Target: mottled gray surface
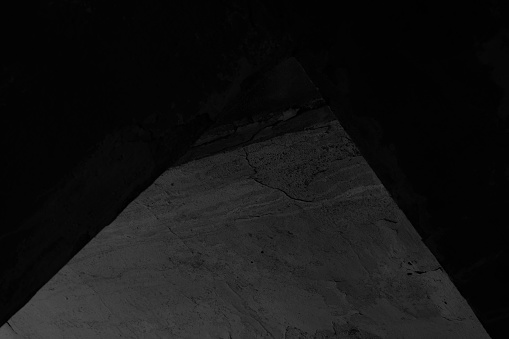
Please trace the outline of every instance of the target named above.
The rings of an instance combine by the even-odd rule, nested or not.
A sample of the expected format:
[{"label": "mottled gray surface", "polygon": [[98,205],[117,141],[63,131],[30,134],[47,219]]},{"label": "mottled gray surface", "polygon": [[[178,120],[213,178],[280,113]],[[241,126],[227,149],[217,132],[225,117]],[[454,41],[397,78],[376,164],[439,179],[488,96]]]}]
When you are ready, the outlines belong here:
[{"label": "mottled gray surface", "polygon": [[489,338],[469,307],[365,161],[337,121],[333,121],[189,163],[169,170],[125,209],[123,213],[94,239],[21,310],[8,322],[15,332],[28,338],[292,338]]}]

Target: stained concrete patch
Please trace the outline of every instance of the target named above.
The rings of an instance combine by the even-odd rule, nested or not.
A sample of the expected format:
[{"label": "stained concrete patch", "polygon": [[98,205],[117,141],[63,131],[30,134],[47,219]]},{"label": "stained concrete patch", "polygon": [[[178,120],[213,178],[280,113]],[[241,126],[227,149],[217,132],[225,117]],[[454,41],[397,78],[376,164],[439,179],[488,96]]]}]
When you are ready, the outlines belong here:
[{"label": "stained concrete patch", "polygon": [[306,338],[489,338],[472,311],[368,165],[337,121],[332,121],[188,163],[169,170],[124,210],[117,220],[107,227],[61,270],[9,323],[18,334],[31,338],[283,338],[287,339]]}]

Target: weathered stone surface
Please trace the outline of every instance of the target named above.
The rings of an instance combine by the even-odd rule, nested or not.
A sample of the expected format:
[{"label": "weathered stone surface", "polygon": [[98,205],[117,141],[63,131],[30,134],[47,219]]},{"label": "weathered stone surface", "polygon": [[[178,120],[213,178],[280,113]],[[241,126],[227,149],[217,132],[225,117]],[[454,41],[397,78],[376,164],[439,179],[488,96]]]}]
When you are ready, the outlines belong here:
[{"label": "weathered stone surface", "polygon": [[440,266],[337,121],[316,124],[303,131],[290,133],[170,169],[128,206],[112,224],[105,228],[52,279],[9,323],[18,334],[37,338],[53,337],[100,338],[338,338],[489,338],[473,313]]}]

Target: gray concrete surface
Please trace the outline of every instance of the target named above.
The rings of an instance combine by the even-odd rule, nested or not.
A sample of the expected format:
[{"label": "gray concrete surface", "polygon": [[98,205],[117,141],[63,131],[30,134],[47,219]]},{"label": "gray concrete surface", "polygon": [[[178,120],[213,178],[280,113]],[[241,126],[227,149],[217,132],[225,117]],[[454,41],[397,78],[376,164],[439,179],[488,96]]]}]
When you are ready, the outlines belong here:
[{"label": "gray concrete surface", "polygon": [[76,256],[21,310],[0,331],[0,338],[238,338],[367,338],[410,339],[489,338],[470,308],[373,172],[336,120],[317,124],[302,131],[290,133],[171,168],[133,202]]}]

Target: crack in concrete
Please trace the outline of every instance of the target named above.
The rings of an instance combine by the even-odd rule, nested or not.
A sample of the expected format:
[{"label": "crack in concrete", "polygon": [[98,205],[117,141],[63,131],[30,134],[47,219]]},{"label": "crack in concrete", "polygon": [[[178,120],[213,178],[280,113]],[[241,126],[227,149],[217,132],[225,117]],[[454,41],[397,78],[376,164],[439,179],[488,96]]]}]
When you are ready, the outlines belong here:
[{"label": "crack in concrete", "polygon": [[[391,226],[384,224],[382,224],[382,226],[396,233],[396,236],[399,236],[399,229],[396,227],[398,226]],[[398,224],[398,221],[395,221],[387,218],[383,218],[376,221],[371,224],[376,225],[379,221],[383,221],[388,223],[391,224]],[[393,228],[394,227],[396,228]]]},{"label": "crack in concrete", "polygon": [[[192,255],[193,254],[194,256],[195,253],[193,249],[187,245],[187,243],[168,226],[165,227],[178,239],[188,248]],[[136,203],[140,205],[148,211],[156,220],[160,222],[161,220],[152,210],[150,207],[135,200]]]},{"label": "crack in concrete", "polygon": [[109,319],[112,315],[114,317],[115,315],[110,307],[105,303],[100,294],[93,288],[89,285],[87,284],[88,287],[95,293],[99,300],[102,305],[107,309],[110,314],[108,317]]},{"label": "crack in concrete", "polygon": [[[366,267],[365,267],[363,262],[358,254],[355,249],[351,240],[347,238],[344,234],[344,232],[339,230],[340,226],[338,225],[334,219],[328,219],[332,221],[332,223],[338,230],[337,234],[346,242],[347,242],[351,250],[354,254],[363,270],[367,275],[369,278],[371,275]],[[322,208],[326,208],[325,204],[321,203]],[[334,279],[333,282],[339,282]],[[326,233],[322,232],[320,233],[324,234]]]},{"label": "crack in concrete", "polygon": [[[262,126],[247,140],[239,143],[235,145],[227,146],[215,152],[217,153],[232,150],[238,147],[246,146],[253,142],[258,135],[268,128],[272,128],[295,119],[301,115],[311,110],[315,110],[327,106],[327,105],[323,99],[314,100],[310,103],[306,105],[302,106],[298,108],[295,115],[287,119],[281,120],[277,120],[271,123],[266,124],[254,121],[252,116],[251,119],[252,123],[250,124],[258,123]],[[210,145],[222,140],[226,140],[236,135],[240,127],[244,127],[250,125],[248,124],[240,126],[233,123],[234,131],[228,134],[208,141],[203,143],[192,146],[191,149],[198,149],[204,146]],[[323,126],[316,128],[306,128],[303,130],[312,130],[327,127],[326,134],[328,134],[332,126]]]},{"label": "crack in concrete", "polygon": [[9,322],[6,322],[6,323],[10,329],[11,329],[14,334],[19,335],[15,329],[13,328]]},{"label": "crack in concrete", "polygon": [[443,315],[441,317],[446,320],[452,322],[460,322],[466,320],[466,318],[465,317],[451,318],[447,317]]},{"label": "crack in concrete", "polygon": [[[102,298],[101,294],[99,294],[95,288],[93,288],[91,284],[86,282],[83,282],[85,286],[89,288],[93,293],[94,297],[95,295],[99,301],[108,311],[109,312],[108,319],[111,317],[116,317],[115,313],[112,310],[104,301]],[[71,269],[74,273],[79,275],[79,272],[75,270],[76,269],[70,267],[70,271]],[[120,276],[122,274],[121,272]]]},{"label": "crack in concrete", "polygon": [[297,201],[307,203],[314,203],[314,201],[313,200],[309,200],[301,199],[294,197],[290,196],[287,192],[279,188],[268,185],[256,178],[254,176],[258,174],[258,170],[255,166],[251,164],[248,153],[245,147],[242,147],[245,153],[245,158],[248,164],[254,171],[254,175],[253,175],[248,178],[253,180],[259,184],[270,189],[279,191],[285,195],[288,198],[294,201]]},{"label": "crack in concrete", "polygon": [[[189,250],[192,255],[198,254],[199,257],[203,254],[200,252],[196,252],[177,234],[168,226],[166,226],[166,230],[167,229]],[[148,210],[151,215],[157,220],[161,223],[161,219],[152,211],[150,207],[137,201],[135,201],[135,202],[143,207]],[[203,268],[211,273],[212,277],[216,278],[217,277],[217,273],[213,271],[208,267],[207,268],[207,264],[204,259],[202,263],[198,266]],[[173,263],[174,263],[173,259],[168,259]]]},{"label": "crack in concrete", "polygon": [[360,265],[364,271],[367,275],[369,277],[371,276],[369,272],[364,265],[364,264],[359,255],[356,251],[352,243],[348,238],[344,236],[342,232],[338,232],[339,236],[348,243],[350,248],[355,255]]},{"label": "crack in concrete", "polygon": [[[270,337],[275,339],[275,338],[272,332],[268,329],[266,327],[256,314],[257,313],[248,306],[247,303],[245,305],[241,305],[247,310],[248,315],[246,316],[248,316],[255,320],[266,332]],[[228,281],[225,281],[225,285],[242,301],[246,302],[245,301],[238,292],[233,289]]]},{"label": "crack in concrete", "polygon": [[232,132],[220,137],[198,144],[197,144],[191,147],[194,148],[198,148],[200,147],[209,145],[219,141],[228,139],[232,136],[236,134],[239,128],[239,126],[234,125],[234,129]]},{"label": "crack in concrete", "polygon": [[[287,119],[281,120],[276,120],[276,121],[261,128],[256,132],[252,135],[250,139],[240,144],[246,145],[253,141],[256,137],[258,135],[266,129],[270,127],[272,128],[277,126],[288,122],[294,120],[303,114],[309,111],[310,110],[318,109],[322,107],[326,106],[325,102],[319,100],[317,106],[313,101],[312,105],[311,103],[308,110],[306,107],[301,107],[297,109],[296,114],[291,117]],[[330,130],[330,126],[329,126],[326,132],[326,133]]]},{"label": "crack in concrete", "polygon": [[305,128],[304,131],[316,131],[322,129],[326,129],[325,134],[329,134],[331,129],[332,129],[332,124],[328,123],[327,125],[323,126],[318,126]]},{"label": "crack in concrete", "polygon": [[275,214],[270,213],[268,214],[255,215],[251,216],[235,218],[234,221],[234,222],[238,220],[250,220],[258,218],[260,218],[268,216],[272,216]]},{"label": "crack in concrete", "polygon": [[[406,268],[407,275],[411,275],[414,273],[419,275],[428,273],[433,272],[440,270],[440,271],[444,272],[442,266],[441,266],[436,267],[436,268],[428,270],[417,270],[409,268]],[[399,268],[404,270],[403,265],[406,263],[402,262],[401,261]],[[413,265],[411,262],[409,263],[412,265]]]},{"label": "crack in concrete", "polygon": [[412,272],[418,274],[423,274],[433,272],[439,270],[443,271],[442,267],[440,266],[436,268],[431,270],[423,271],[417,271],[419,270],[411,271]]}]

